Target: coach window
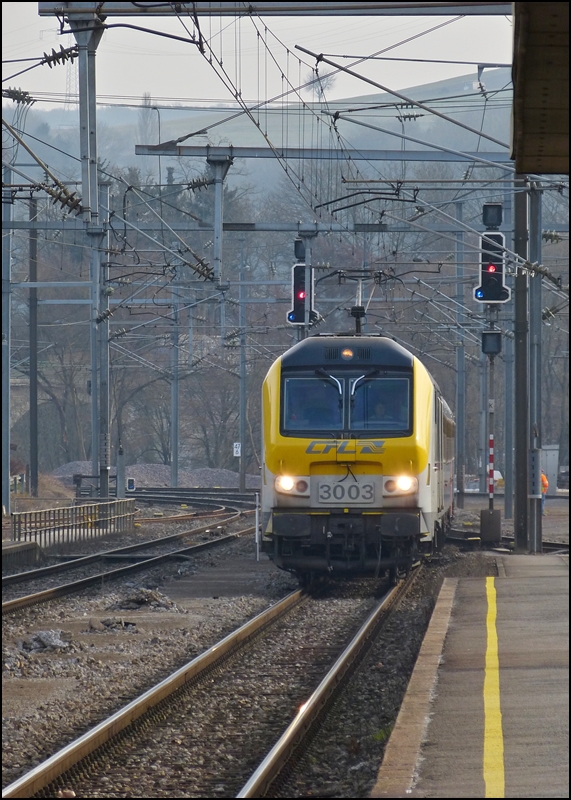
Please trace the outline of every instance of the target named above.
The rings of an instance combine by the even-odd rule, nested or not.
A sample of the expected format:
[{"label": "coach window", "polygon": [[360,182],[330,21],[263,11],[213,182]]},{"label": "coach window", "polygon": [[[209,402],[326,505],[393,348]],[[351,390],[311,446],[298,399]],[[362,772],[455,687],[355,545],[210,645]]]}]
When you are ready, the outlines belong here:
[{"label": "coach window", "polygon": [[343,400],[338,387],[330,381],[317,378],[297,378],[293,377],[284,379],[283,406],[284,411],[283,426],[285,431],[338,431],[342,429],[343,415]]}]

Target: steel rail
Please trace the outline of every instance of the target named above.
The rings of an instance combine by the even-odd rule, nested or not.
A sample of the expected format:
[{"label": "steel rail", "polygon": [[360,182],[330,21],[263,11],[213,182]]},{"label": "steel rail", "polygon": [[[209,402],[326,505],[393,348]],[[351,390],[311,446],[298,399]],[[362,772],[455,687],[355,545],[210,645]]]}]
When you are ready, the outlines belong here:
[{"label": "steel rail", "polygon": [[29,606],[37,604],[76,592],[91,585],[110,579],[156,566],[173,558],[190,555],[195,552],[217,546],[224,543],[229,542],[241,536],[254,531],[254,526],[241,531],[213,539],[209,541],[194,545],[130,565],[112,570],[55,587],[30,595],[20,597],[2,604],[2,615]]},{"label": "steel rail", "polygon": [[[207,511],[199,510],[187,511],[183,513],[177,513],[167,516],[163,516],[163,512],[155,511],[153,517],[138,517],[136,521],[140,522],[173,521],[195,518],[198,516],[215,516],[224,513],[228,513],[229,509],[237,511],[238,509],[225,506],[213,506],[212,510]],[[135,514],[142,513],[142,508],[136,508]],[[177,499],[177,505],[181,501]],[[187,506],[187,503],[181,504]]]},{"label": "steel rail", "polygon": [[155,505],[158,504],[179,504],[183,502],[190,504],[196,507],[201,506],[208,508],[213,508],[214,504],[214,499],[219,502],[224,502],[226,508],[240,506],[254,507],[255,503],[254,498],[239,497],[222,495],[217,496],[212,500],[202,499],[189,495],[167,495],[158,494],[154,495],[137,495],[135,498],[139,504],[144,502]]},{"label": "steel rail", "polygon": [[250,496],[255,494],[260,489],[247,489],[242,492],[239,488],[233,487],[163,487],[143,487],[137,488],[128,494],[143,494],[147,492],[154,493],[169,493],[178,494],[185,493],[201,495],[204,494],[224,494],[244,496]]},{"label": "steel rail", "polygon": [[[198,519],[206,517],[216,517],[228,512],[228,506],[224,506],[216,510],[209,512],[197,511],[166,516],[159,515],[151,517],[138,517],[136,521],[139,523],[145,523],[150,524],[158,522],[177,522],[192,519]],[[141,509],[137,509],[136,513],[140,513]]]},{"label": "steel rail", "polygon": [[2,798],[31,797],[136,720],[149,709],[155,706],[185,684],[218,662],[262,628],[298,603],[304,596],[302,590],[296,590],[221,640],[195,659],[180,668],[167,678],[49,758],[3,789]]},{"label": "steel rail", "polygon": [[294,719],[238,794],[236,798],[257,797],[264,797],[268,789],[300,745],[334,693],[338,690],[345,676],[363,652],[364,647],[375,633],[382,616],[411,583],[410,578],[392,588],[373,611],[305,704],[301,707]]},{"label": "steel rail", "polygon": [[137,501],[166,503],[171,502],[175,503],[188,502],[198,505],[209,505],[214,499],[225,502],[254,505],[256,490],[242,492],[238,489],[228,488],[217,488],[197,489],[174,487],[159,487],[157,488],[139,489],[129,492],[129,496],[133,496]]}]

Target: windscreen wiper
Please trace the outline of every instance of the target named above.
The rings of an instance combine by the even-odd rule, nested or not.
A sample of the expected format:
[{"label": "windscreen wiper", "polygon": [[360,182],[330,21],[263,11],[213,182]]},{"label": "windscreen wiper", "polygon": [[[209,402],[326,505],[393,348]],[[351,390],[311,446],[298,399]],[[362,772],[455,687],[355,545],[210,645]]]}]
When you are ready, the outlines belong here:
[{"label": "windscreen wiper", "polygon": [[341,383],[338,379],[333,376],[328,374],[323,368],[318,368],[314,371],[317,375],[327,380],[337,387],[339,393],[342,397],[343,392]]},{"label": "windscreen wiper", "polygon": [[350,394],[352,398],[358,385],[361,381],[365,381],[369,380],[379,373],[380,369],[376,368],[368,372],[355,379],[352,385]]}]

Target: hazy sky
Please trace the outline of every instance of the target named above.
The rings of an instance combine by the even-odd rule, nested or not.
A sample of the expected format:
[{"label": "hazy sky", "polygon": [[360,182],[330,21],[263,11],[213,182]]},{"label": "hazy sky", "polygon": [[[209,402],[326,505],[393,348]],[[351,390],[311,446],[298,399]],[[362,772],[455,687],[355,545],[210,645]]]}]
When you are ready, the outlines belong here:
[{"label": "hazy sky", "polygon": [[[362,57],[390,47],[387,57],[511,63],[512,41],[511,16],[465,17],[399,46],[393,47],[454,17],[352,17],[297,17],[256,19],[260,37],[249,18],[236,23],[233,18],[200,19],[202,33],[211,44],[214,55],[222,58],[229,80],[249,102],[279,95],[286,83],[282,73],[296,86],[306,78],[314,64],[314,59],[295,50],[297,44],[315,52],[325,53],[347,66],[352,62],[340,55]],[[97,93],[100,101],[139,103],[143,93],[149,92],[155,102],[190,104],[214,99],[228,103],[233,97],[194,45],[123,28],[105,31],[97,52]],[[76,43],[71,35],[60,36],[57,18],[39,17],[37,2],[3,2],[2,7],[3,60],[41,57],[43,53]],[[477,67],[464,64],[437,64],[390,61],[370,61],[355,67],[357,71],[391,88],[400,89],[475,72]],[[37,67],[16,77],[10,77],[34,62],[3,64],[3,88],[20,88],[43,97],[62,98],[73,77],[71,70],[77,68],[63,65]],[[186,37],[194,30],[190,18],[107,18],[108,23],[126,22]],[[374,93],[380,90],[342,73],[327,94],[329,100]],[[304,97],[309,100],[312,94],[306,90]],[[320,72],[331,69],[321,65]]]}]

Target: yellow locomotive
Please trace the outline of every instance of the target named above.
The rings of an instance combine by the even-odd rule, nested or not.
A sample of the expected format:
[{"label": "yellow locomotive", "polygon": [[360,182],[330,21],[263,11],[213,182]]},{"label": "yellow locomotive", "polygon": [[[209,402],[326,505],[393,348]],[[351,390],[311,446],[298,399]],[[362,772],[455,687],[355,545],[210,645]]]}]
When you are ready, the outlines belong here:
[{"label": "yellow locomotive", "polygon": [[262,547],[278,567],[298,574],[303,582],[316,573],[382,574],[388,571],[394,580],[409,570],[422,554],[441,548],[453,512],[454,419],[434,380],[421,362],[397,342],[382,336],[318,334],[297,343],[274,362],[263,383]]}]

